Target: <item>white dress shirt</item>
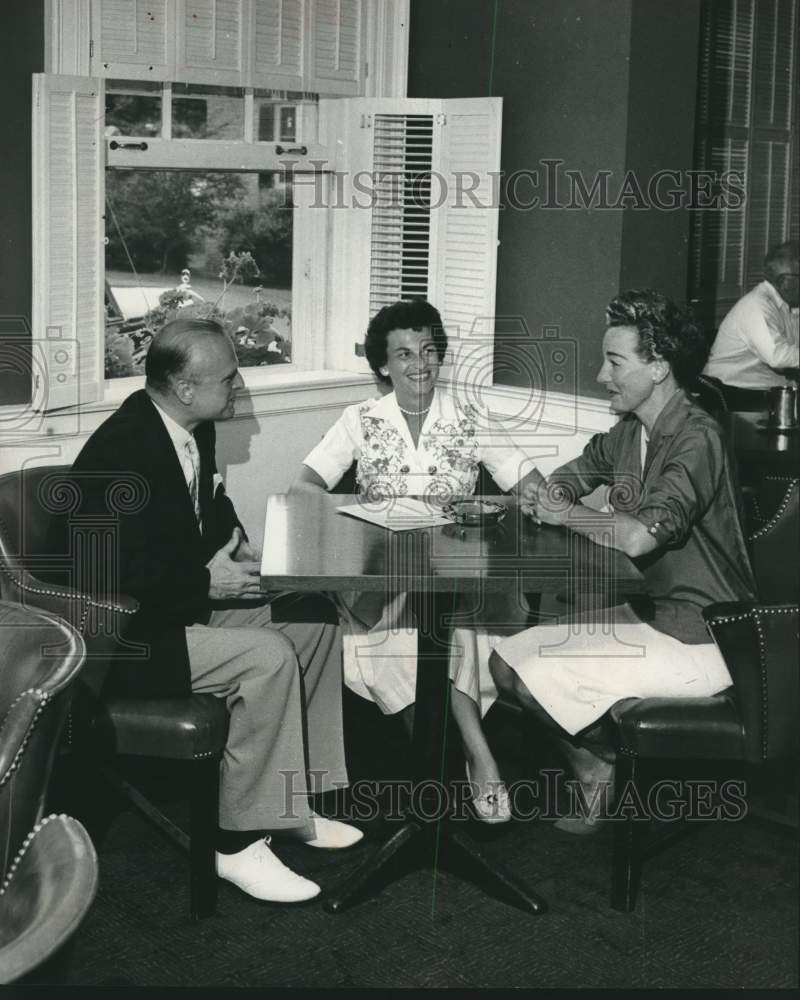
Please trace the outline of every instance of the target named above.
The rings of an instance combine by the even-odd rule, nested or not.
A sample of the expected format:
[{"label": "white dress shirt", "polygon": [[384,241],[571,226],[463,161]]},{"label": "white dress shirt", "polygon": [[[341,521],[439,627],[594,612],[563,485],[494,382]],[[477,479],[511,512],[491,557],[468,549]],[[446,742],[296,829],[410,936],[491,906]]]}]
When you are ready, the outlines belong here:
[{"label": "white dress shirt", "polygon": [[199,498],[200,459],[194,435],[181,426],[162,409],[151,397],[152,401],[166,428],[174,447],[184,475],[189,493],[193,503],[197,520],[201,523]]},{"label": "white dress shirt", "polygon": [[748,389],[766,389],[787,384],[787,380],[776,369],[800,367],[798,324],[798,310],[790,308],[770,282],[764,280],[735,304],[722,321],[703,373],[718,378],[725,384]]}]

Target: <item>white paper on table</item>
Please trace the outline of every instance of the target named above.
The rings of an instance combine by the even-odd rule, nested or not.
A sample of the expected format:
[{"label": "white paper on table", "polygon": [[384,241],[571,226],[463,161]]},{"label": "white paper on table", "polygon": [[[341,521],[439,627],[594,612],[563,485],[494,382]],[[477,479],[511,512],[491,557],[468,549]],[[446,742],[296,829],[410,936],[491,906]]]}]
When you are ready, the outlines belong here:
[{"label": "white paper on table", "polygon": [[442,514],[424,502],[408,498],[396,498],[391,500],[360,503],[338,507],[338,512],[359,518],[393,531],[411,530],[416,528],[440,526],[452,523],[451,519]]}]

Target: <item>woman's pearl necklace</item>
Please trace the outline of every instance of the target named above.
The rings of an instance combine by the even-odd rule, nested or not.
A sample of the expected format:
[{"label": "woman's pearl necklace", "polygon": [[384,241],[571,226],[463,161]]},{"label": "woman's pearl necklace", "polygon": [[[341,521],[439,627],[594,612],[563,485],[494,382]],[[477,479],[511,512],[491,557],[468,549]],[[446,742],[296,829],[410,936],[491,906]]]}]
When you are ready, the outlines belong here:
[{"label": "woman's pearl necklace", "polygon": [[414,411],[405,409],[398,404],[398,407],[403,414],[410,416],[419,416],[428,412],[431,407],[431,403],[423,409],[418,411]]}]

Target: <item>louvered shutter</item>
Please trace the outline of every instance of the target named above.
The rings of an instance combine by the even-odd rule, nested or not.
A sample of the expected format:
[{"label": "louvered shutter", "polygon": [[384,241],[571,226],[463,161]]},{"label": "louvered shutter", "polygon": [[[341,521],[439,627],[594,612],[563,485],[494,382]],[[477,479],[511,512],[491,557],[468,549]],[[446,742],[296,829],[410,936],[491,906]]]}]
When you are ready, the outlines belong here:
[{"label": "louvered shutter", "polygon": [[355,95],[361,93],[364,70],[365,21],[363,0],[310,0],[311,54],[310,90],[328,94]]},{"label": "louvered shutter", "polygon": [[112,78],[170,80],[174,70],[175,0],[103,0],[92,4],[92,37],[93,43],[90,67],[92,75]]},{"label": "louvered shutter", "polygon": [[790,238],[797,197],[797,172],[791,169],[791,159],[796,157],[797,0],[733,0],[723,3],[706,1],[703,12],[699,77],[696,165],[701,170],[741,172],[746,197],[743,206],[693,212],[690,263],[690,296],[713,307],[717,323],[736,300],[763,277],[763,257],[772,246]]},{"label": "louvered shutter", "polygon": [[433,159],[433,137],[435,114],[441,102],[424,99],[360,99],[320,100],[319,110],[320,142],[334,152],[333,173],[324,201],[332,206],[327,352],[326,363],[331,368],[368,373],[367,361],[357,356],[354,348],[363,341],[369,319],[381,306],[409,294],[427,296],[430,284],[430,212],[425,203],[425,186],[429,185]]},{"label": "louvered shutter", "polygon": [[372,209],[369,238],[370,257],[369,310],[371,316],[385,305],[402,298],[427,297],[430,285],[431,212],[430,206],[434,119],[432,113],[410,114],[374,114],[372,126],[375,203]]},{"label": "louvered shutter", "polygon": [[444,179],[443,191],[432,191],[432,204],[443,203],[433,211],[433,245],[430,297],[440,310],[450,342],[453,364],[450,375],[458,381],[481,379],[492,383],[498,218],[498,200],[493,178],[498,176],[500,165],[502,100],[498,98],[448,99],[442,102],[443,114],[436,170]]},{"label": "louvered shutter", "polygon": [[[104,328],[102,247],[104,236],[104,146],[102,140],[104,116],[104,95],[102,79],[37,74],[33,76],[33,322],[34,370],[46,371],[47,390],[42,407],[48,410],[100,399],[103,375],[103,353],[101,349]],[[34,400],[40,396],[34,385]]]},{"label": "louvered shutter", "polygon": [[355,355],[370,319],[382,306],[407,297],[427,297],[441,312],[455,352],[491,366],[495,284],[498,211],[490,174],[499,168],[501,99],[463,100],[361,99],[320,102],[321,140],[337,153],[334,179],[328,198],[332,203],[332,266],[329,303],[329,367],[368,372],[366,362]]},{"label": "louvered shutter", "polygon": [[251,64],[251,81],[253,86],[267,88],[305,90],[304,79],[304,62],[307,43],[303,0],[257,0],[252,4],[250,35],[252,47]]},{"label": "louvered shutter", "polygon": [[[790,171],[792,134],[793,102],[796,98],[796,78],[793,49],[796,45],[797,0],[759,0],[753,49],[753,99],[748,228],[745,288],[751,287],[763,277],[763,257],[771,247],[789,238],[792,177]],[[796,190],[798,180],[795,174],[794,185]]]},{"label": "louvered shutter", "polygon": [[[692,285],[701,294],[716,294],[720,300],[734,301],[741,296],[744,278],[746,220],[746,202],[736,208],[699,210],[694,213],[694,236],[691,255]],[[733,172],[743,177],[745,188],[748,180],[749,143],[744,139],[716,134],[701,140],[700,153],[703,170],[717,175]]]},{"label": "louvered shutter", "polygon": [[245,83],[244,56],[244,38],[245,0],[177,0],[177,35],[176,78],[180,82],[241,86]]}]

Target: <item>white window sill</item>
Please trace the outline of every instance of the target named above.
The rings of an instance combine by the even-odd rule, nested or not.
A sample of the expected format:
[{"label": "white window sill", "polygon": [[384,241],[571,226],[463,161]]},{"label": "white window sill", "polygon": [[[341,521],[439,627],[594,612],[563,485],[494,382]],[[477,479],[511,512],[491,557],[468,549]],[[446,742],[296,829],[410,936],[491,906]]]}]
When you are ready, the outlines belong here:
[{"label": "white window sill", "polygon": [[[342,408],[376,393],[374,379],[369,375],[331,370],[299,371],[293,368],[285,372],[271,372],[268,378],[259,378],[242,390],[238,401],[236,418],[327,408]],[[103,400],[64,409],[41,415],[32,413],[26,407],[0,407],[0,420],[5,424],[0,430],[2,444],[11,446],[28,445],[45,437],[50,441],[66,438],[89,436],[131,393],[144,386],[143,379],[120,379],[109,383]],[[5,410],[9,419],[4,421]]]},{"label": "white window sill", "polygon": [[[287,365],[288,371],[272,372],[266,378],[260,371],[254,379],[245,372],[246,384],[239,397],[235,419],[326,409],[338,409],[380,393],[371,375],[326,369],[301,371]],[[516,417],[528,432],[536,428],[544,433],[573,434],[606,431],[615,420],[606,401],[557,393],[547,393],[539,400],[532,399],[529,391],[509,386],[497,385],[483,390],[482,401],[499,416]],[[121,379],[108,383],[104,400],[41,415],[33,414],[24,407],[0,407],[0,436],[4,445],[28,445],[37,440],[87,436],[133,392],[143,387],[143,379]]]},{"label": "white window sill", "polygon": [[[274,365],[266,376],[263,369],[249,371],[245,369],[241,370],[246,385],[240,392],[238,410],[264,414],[280,407],[270,402],[274,397],[302,393],[316,393],[321,390],[332,389],[362,388],[374,385],[374,377],[362,374],[326,369],[303,371],[288,365],[285,370],[276,370]],[[144,381],[141,377],[106,381],[103,400],[81,406],[82,413],[111,413],[133,392],[144,387]],[[246,400],[251,400],[253,405],[248,409]],[[310,397],[308,403],[314,405]]]}]

